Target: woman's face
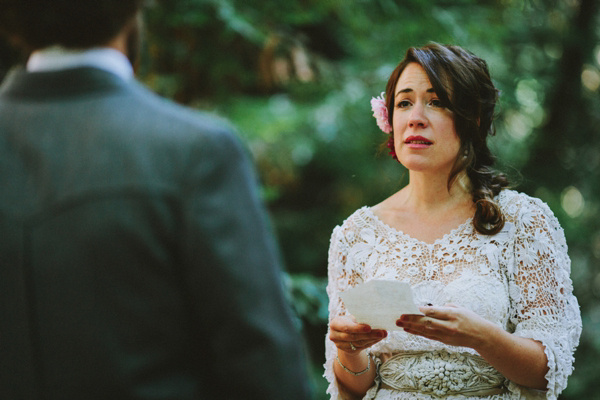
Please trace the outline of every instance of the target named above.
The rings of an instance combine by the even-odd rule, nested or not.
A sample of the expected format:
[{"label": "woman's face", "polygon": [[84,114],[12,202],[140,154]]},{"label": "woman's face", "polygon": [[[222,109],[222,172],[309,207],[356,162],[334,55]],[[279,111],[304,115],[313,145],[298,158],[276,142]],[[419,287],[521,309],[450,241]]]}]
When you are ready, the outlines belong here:
[{"label": "woman's face", "polygon": [[456,133],[454,124],[453,113],[442,106],[423,68],[418,63],[409,63],[398,79],[395,89],[395,99],[393,119],[393,130],[395,149],[398,159],[406,168],[412,171],[429,172],[444,174],[449,174],[456,159],[460,148],[460,141]]}]

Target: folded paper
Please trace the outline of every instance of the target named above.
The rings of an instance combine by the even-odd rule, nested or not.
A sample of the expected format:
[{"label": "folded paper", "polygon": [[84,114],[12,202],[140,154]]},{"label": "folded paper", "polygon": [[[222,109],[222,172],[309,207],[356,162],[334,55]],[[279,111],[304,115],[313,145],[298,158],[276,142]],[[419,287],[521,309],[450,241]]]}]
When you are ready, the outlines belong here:
[{"label": "folded paper", "polygon": [[372,329],[399,330],[403,329],[395,325],[396,321],[402,314],[414,314],[423,315],[413,301],[412,289],[408,283],[404,282],[381,280],[371,280],[340,293],[340,296],[348,312],[355,318],[358,323],[362,323],[370,325]]}]

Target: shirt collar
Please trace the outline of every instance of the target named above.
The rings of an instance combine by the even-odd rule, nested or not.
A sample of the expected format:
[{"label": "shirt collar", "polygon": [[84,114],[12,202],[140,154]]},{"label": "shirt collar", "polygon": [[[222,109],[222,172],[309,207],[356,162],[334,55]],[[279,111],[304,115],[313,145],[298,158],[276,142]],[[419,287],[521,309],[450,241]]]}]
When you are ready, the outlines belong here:
[{"label": "shirt collar", "polygon": [[129,61],[125,55],[115,49],[109,48],[95,48],[83,50],[76,50],[68,49],[58,46],[54,46],[33,52],[28,61],[26,67],[28,72],[56,71],[86,66],[89,67],[95,67],[112,73],[120,77],[125,80],[129,80],[133,78],[133,69]]}]

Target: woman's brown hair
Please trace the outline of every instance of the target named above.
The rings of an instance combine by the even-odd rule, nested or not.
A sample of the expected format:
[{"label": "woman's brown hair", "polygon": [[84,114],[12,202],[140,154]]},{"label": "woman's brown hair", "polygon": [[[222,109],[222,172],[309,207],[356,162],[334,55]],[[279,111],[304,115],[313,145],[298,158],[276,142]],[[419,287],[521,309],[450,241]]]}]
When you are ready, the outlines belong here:
[{"label": "woman's brown hair", "polygon": [[[392,73],[386,86],[386,101],[389,122],[393,127],[394,99],[396,83],[406,66],[411,63],[417,63],[424,69],[435,92],[444,106],[454,113],[455,128],[461,144],[458,156],[451,171],[448,182],[449,189],[461,172],[465,171],[470,181],[472,198],[476,208],[473,223],[476,230],[482,234],[491,235],[498,233],[504,227],[504,216],[494,199],[509,183],[505,175],[493,169],[494,159],[487,145],[487,136],[495,134],[493,123],[495,106],[498,98],[498,91],[492,83],[486,62],[460,47],[432,43],[420,48],[412,47],[408,49],[405,56]],[[388,140],[393,142],[393,133]]]}]

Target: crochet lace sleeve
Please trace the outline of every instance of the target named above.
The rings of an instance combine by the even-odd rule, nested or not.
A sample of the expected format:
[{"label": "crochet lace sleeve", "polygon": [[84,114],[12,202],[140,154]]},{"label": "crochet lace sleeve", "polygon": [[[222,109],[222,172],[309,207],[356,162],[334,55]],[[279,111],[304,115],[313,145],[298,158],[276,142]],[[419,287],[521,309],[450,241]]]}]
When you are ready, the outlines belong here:
[{"label": "crochet lace sleeve", "polygon": [[[568,377],[573,372],[574,352],[581,334],[582,324],[578,303],[573,294],[573,289],[570,277],[570,260],[567,253],[567,247],[563,231],[550,209],[542,202],[536,199],[529,199],[523,202],[516,219],[517,228],[514,251],[514,258],[509,268],[509,289],[511,301],[511,314],[510,321],[515,334],[539,341],[543,344],[548,361],[549,372],[545,375],[548,382],[547,391],[536,395],[555,400],[566,386]],[[524,394],[531,391],[511,383],[512,389]]]},{"label": "crochet lace sleeve", "polygon": [[[329,299],[329,322],[337,316],[345,315],[346,311],[340,298],[339,293],[356,284],[359,277],[356,271],[352,268],[348,259],[349,244],[345,236],[352,235],[351,230],[347,232],[347,228],[338,226],[334,230],[331,239],[328,257],[328,279],[327,292]],[[337,349],[333,342],[329,339],[329,334],[326,335],[326,361],[324,365],[325,369],[324,377],[328,380],[329,384],[327,391],[332,400],[344,399],[348,397],[343,393],[343,389],[338,384],[334,373],[333,366],[337,353]]]}]

